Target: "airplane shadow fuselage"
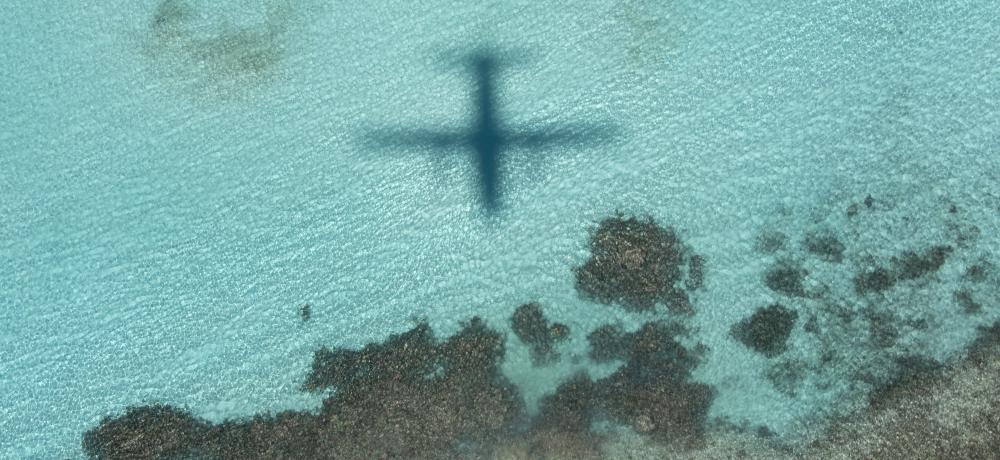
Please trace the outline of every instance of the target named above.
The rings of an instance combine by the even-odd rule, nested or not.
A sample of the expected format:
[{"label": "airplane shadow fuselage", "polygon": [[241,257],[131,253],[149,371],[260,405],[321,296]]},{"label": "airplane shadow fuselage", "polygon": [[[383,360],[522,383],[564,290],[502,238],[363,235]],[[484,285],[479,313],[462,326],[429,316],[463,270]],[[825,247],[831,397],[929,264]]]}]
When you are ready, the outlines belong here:
[{"label": "airplane shadow fuselage", "polygon": [[495,209],[499,202],[499,177],[500,157],[504,143],[503,134],[498,124],[495,109],[493,76],[495,64],[492,58],[485,56],[477,56],[474,63],[477,79],[477,120],[470,144],[474,148],[477,162],[477,167],[481,184],[482,197],[484,205],[489,209]]}]

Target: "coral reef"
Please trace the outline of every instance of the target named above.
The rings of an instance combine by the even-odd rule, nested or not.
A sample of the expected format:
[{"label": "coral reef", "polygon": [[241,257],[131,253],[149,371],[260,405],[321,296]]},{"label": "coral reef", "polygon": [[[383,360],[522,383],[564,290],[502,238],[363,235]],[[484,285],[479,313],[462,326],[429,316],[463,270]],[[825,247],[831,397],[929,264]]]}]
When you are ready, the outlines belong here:
[{"label": "coral reef", "polygon": [[511,326],[516,336],[530,347],[533,364],[537,366],[552,364],[561,356],[554,348],[556,344],[568,338],[569,330],[568,326],[560,323],[550,324],[543,314],[540,306],[535,303],[528,303],[517,308],[511,318]]},{"label": "coral reef", "polygon": [[[704,350],[698,347],[690,351],[682,346],[675,338],[685,330],[675,323],[648,322],[635,332],[625,333],[617,326],[603,326],[588,335],[592,347],[591,356],[600,361],[615,359],[625,359],[625,364],[612,374],[591,384],[578,377],[571,386],[564,386],[554,395],[542,401],[542,408],[566,408],[564,401],[590,401],[611,419],[630,426],[639,432],[673,444],[688,446],[698,443],[703,435],[707,412],[715,393],[710,386],[690,381],[690,375]],[[573,413],[594,413],[598,410],[578,410]]]},{"label": "coral reef", "polygon": [[[890,201],[868,197],[847,216],[831,214],[844,228],[823,221],[791,239],[802,244],[789,245],[783,232],[766,232],[757,240],[763,281],[772,300],[729,328],[730,336],[768,359],[763,375],[786,398],[818,393],[837,403],[803,421],[820,431],[824,420],[837,420],[821,438],[794,451],[785,443],[782,424],[748,420],[738,430],[720,428],[726,420],[706,420],[716,389],[691,377],[705,350],[701,345],[685,346],[687,330],[679,323],[653,320],[632,331],[617,323],[600,326],[587,336],[591,361],[623,363],[599,379],[582,371],[561,382],[555,392],[540,398],[537,415],[530,419],[518,391],[499,370],[505,337],[475,317],[451,338],[437,340],[427,322],[358,349],[319,348],[302,389],[330,392],[317,412],[290,411],[212,424],[175,407],[156,405],[127,409],[123,415],[105,419],[82,437],[86,453],[98,458],[599,458],[609,453],[607,439],[634,436],[629,447],[672,457],[780,458],[845,456],[849,458],[984,458],[1000,449],[996,428],[1000,415],[996,378],[1000,353],[1000,322],[984,330],[964,363],[946,365],[956,352],[935,338],[955,316],[981,324],[996,320],[997,274],[987,252],[970,251],[978,231],[962,221],[933,226],[937,233],[910,238],[930,219],[896,215],[884,231],[866,220],[876,213],[894,212]],[[575,270],[577,292],[586,297],[644,313],[663,303],[673,312],[692,312],[688,295],[704,286],[705,260],[685,248],[672,229],[661,227],[652,220],[618,216],[602,220],[591,239],[591,259]],[[513,333],[530,348],[534,365],[549,364],[560,358],[555,346],[569,335],[569,327],[548,321],[537,303],[518,306],[509,320]],[[801,311],[805,317],[801,335],[795,327]],[[944,216],[962,215],[951,205]],[[794,330],[794,347],[787,346]]]},{"label": "coral reef", "polygon": [[[673,312],[690,312],[690,306],[687,295],[680,286],[685,274],[682,269],[690,256],[672,229],[659,226],[652,218],[640,219],[633,217],[625,218],[620,215],[602,220],[590,240],[591,258],[581,266],[575,269],[577,290],[585,296],[602,303],[617,303],[629,310],[641,311],[653,309],[656,303],[663,303]],[[694,263],[693,268],[698,271],[689,283],[693,286],[701,286],[701,268],[704,264],[702,260]]]},{"label": "coral reef", "polygon": [[166,405],[153,405],[128,409],[126,413],[116,418],[105,417],[97,427],[84,434],[83,441],[83,448],[91,457],[105,459],[141,459],[182,458],[190,455],[195,447],[204,444],[208,436],[210,425],[205,421],[194,417],[185,411]]},{"label": "coral reef", "polygon": [[[842,213],[844,202],[830,204],[828,209],[811,209],[811,225],[790,236],[801,245],[771,244],[762,259],[764,284],[789,311],[808,312],[800,336],[794,336],[796,347],[776,346],[771,349],[763,339],[755,344],[751,316],[730,330],[733,336],[771,359],[762,375],[781,393],[793,399],[803,394],[824,394],[837,403],[817,409],[824,415],[803,417],[816,424],[854,414],[890,389],[933,371],[937,364],[947,362],[961,351],[970,324],[994,319],[997,312],[991,309],[999,292],[985,281],[996,277],[990,274],[990,253],[975,245],[981,232],[954,203],[939,194],[917,192],[894,197],[866,198],[851,207],[847,216]],[[801,227],[800,217],[781,213],[769,227],[783,229]],[[763,235],[785,235],[777,230],[764,231],[758,241],[768,239]],[[796,320],[785,320],[789,331]]]},{"label": "coral reef", "polygon": [[517,427],[527,417],[517,391],[499,371],[498,364],[504,353],[503,337],[474,317],[459,333],[439,343],[426,323],[360,350],[322,349],[315,353],[313,368],[304,386],[307,390],[333,389],[318,412],[292,411],[212,424],[174,407],[159,405],[131,408],[118,418],[107,418],[84,435],[83,447],[91,457],[107,459],[130,458],[439,458],[443,457],[552,458],[600,458],[602,436],[592,431],[593,422],[607,418],[672,445],[690,447],[703,440],[706,415],[715,393],[711,387],[691,381],[690,373],[699,361],[702,349],[687,350],[674,337],[683,330],[677,325],[651,321],[636,331],[618,335],[616,355],[626,363],[611,375],[595,381],[581,372],[563,382],[555,392],[539,401],[539,414],[524,428]]},{"label": "coral reef", "polygon": [[703,435],[707,413],[715,394],[714,389],[707,385],[690,381],[690,374],[698,362],[700,350],[688,351],[674,337],[677,328],[658,322],[652,322],[645,325],[630,336],[627,362],[614,373],[596,382],[598,396],[603,408],[612,419],[631,426],[638,432],[648,434],[660,440],[679,445],[692,446],[700,442]]},{"label": "coral reef", "polygon": [[229,421],[213,426],[172,407],[156,406],[130,409],[120,418],[108,418],[84,436],[84,448],[90,456],[100,458],[434,458],[460,447],[467,450],[483,449],[512,427],[524,411],[517,391],[500,373],[498,364],[504,353],[502,335],[489,329],[476,317],[457,334],[439,344],[426,324],[358,351],[322,349],[316,353],[312,371],[304,387],[310,389],[334,388],[318,414],[290,411],[271,416],[259,416],[247,421]]},{"label": "coral reef", "polygon": [[587,337],[590,347],[589,357],[596,362],[605,362],[617,359],[624,359],[627,355],[627,351],[628,341],[626,340],[625,333],[620,325],[612,324],[608,324],[600,327],[591,332]]}]

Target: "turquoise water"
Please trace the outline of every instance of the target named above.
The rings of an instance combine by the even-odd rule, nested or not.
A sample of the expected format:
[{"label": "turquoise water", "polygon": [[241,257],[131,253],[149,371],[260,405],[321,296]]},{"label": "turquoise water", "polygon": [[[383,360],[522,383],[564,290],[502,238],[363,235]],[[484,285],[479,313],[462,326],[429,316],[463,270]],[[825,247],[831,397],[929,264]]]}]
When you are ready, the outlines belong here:
[{"label": "turquoise water", "polygon": [[[109,1],[86,5],[41,1],[3,7],[0,154],[0,356],[0,458],[79,458],[81,433],[127,406],[167,402],[214,421],[283,409],[317,407],[322,396],[299,391],[315,349],[322,345],[356,347],[412,327],[415,318],[426,318],[441,337],[454,333],[473,314],[502,329],[516,306],[534,300],[574,332],[563,355],[586,355],[586,333],[612,320],[635,326],[650,317],[589,301],[576,293],[572,269],[589,258],[588,233],[615,210],[649,216],[677,229],[682,239],[707,261],[706,288],[692,298],[695,315],[682,319],[711,351],[694,376],[718,389],[710,416],[765,425],[789,439],[822,424],[823,416],[855,408],[866,394],[837,370],[807,374],[793,396],[776,390],[764,377],[769,362],[729,337],[732,325],[777,297],[760,280],[777,259],[794,259],[810,272],[805,288],[853,303],[851,280],[861,261],[947,243],[957,248],[935,276],[879,301],[929,326],[902,332],[898,347],[872,357],[849,344],[835,345],[864,365],[913,352],[946,360],[962,351],[978,327],[1000,318],[996,285],[970,284],[961,274],[978,260],[999,262],[1000,92],[1000,28],[996,2],[757,2],[740,8],[720,2],[501,2],[487,7],[443,2],[342,4],[243,0],[173,2],[192,15],[171,17],[164,3]],[[384,128],[459,129],[471,122],[473,80],[457,57],[486,45],[509,59],[498,75],[497,102],[505,125],[530,130],[579,125],[613,126],[618,134],[610,144],[560,144],[540,152],[511,150],[503,173],[503,210],[488,216],[478,203],[475,170],[467,154],[424,148],[388,152],[365,145],[365,135]],[[817,229],[833,231],[846,243],[846,264],[835,266],[809,259],[795,246],[775,256],[754,249],[759,234],[775,229],[796,240]],[[530,366],[526,348],[511,337],[504,371],[532,401],[577,368],[608,372],[578,359],[541,369]],[[788,358],[810,363],[823,347],[796,328]],[[979,315],[951,314],[953,291],[970,289],[984,308]],[[844,210],[869,195],[881,210],[850,220]],[[298,317],[303,303],[311,304],[311,321]],[[804,300],[788,301],[803,310],[816,306]]]}]

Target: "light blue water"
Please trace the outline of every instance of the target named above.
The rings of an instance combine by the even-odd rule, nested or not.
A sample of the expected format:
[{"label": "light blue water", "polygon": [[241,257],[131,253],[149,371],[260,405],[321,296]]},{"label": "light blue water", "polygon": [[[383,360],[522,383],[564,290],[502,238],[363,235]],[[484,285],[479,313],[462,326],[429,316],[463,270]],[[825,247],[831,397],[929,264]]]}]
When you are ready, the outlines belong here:
[{"label": "light blue water", "polygon": [[[792,398],[778,393],[760,376],[765,362],[728,338],[730,325],[775,297],[759,281],[770,261],[753,250],[755,236],[774,226],[793,236],[827,223],[849,240],[850,257],[918,248],[949,238],[948,219],[934,204],[955,202],[963,210],[958,225],[978,227],[978,240],[943,267],[939,284],[913,295],[931,302],[951,296],[967,261],[999,254],[1000,30],[996,2],[755,2],[740,8],[721,2],[503,2],[486,7],[445,2],[340,4],[237,0],[187,2],[198,13],[165,35],[150,30],[158,1],[109,1],[86,4],[42,1],[0,6],[0,360],[0,458],[79,457],[81,432],[129,405],[166,401],[213,420],[291,407],[314,407],[320,400],[298,390],[318,345],[358,346],[410,327],[413,317],[426,317],[441,336],[474,314],[501,328],[517,305],[534,299],[575,332],[569,348],[585,354],[584,333],[607,321],[643,319],[578,297],[571,270],[588,258],[587,233],[615,209],[649,215],[678,229],[683,239],[708,261],[707,286],[688,321],[712,352],[698,377],[720,389],[712,415],[751,420],[790,434],[842,397],[835,375],[830,386]],[[467,157],[428,150],[389,154],[364,147],[364,133],[384,127],[458,128],[469,122],[471,78],[453,57],[486,44],[522,57],[501,72],[498,101],[510,126],[586,123],[614,125],[621,134],[613,144],[510,153],[502,216],[487,220],[476,202],[475,171]],[[913,339],[944,357],[962,348],[976,325],[997,319],[996,289],[979,293],[987,309],[980,317],[937,314],[929,331]],[[511,340],[506,372],[536,397],[577,364],[563,363],[554,371],[529,368],[526,351]],[[846,224],[843,210],[869,193],[892,203],[893,210],[857,229]],[[850,286],[850,273],[830,272],[831,286]],[[303,325],[297,308],[310,302],[314,319]],[[253,31],[228,41],[214,40],[235,30]]]}]

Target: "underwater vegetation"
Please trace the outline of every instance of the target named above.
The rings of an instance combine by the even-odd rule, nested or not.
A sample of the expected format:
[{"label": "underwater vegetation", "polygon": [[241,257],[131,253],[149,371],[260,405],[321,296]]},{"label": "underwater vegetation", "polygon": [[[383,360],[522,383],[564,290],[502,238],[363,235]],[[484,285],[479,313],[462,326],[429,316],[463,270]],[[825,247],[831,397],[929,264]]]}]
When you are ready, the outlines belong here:
[{"label": "underwater vegetation", "polygon": [[690,313],[691,307],[684,283],[692,290],[702,286],[704,259],[690,254],[671,228],[659,226],[652,218],[640,219],[618,215],[601,221],[590,240],[591,258],[581,266],[574,269],[576,276],[576,288],[582,295],[598,302],[609,304],[616,303],[628,310],[637,311],[651,311],[657,303],[663,303],[671,312]]},{"label": "underwater vegetation", "polygon": [[675,325],[658,322],[648,322],[637,331],[620,337],[617,352],[624,352],[625,364],[612,374],[595,382],[593,401],[614,420],[631,426],[638,432],[672,444],[683,445],[696,445],[704,434],[705,420],[715,392],[710,386],[691,381],[691,373],[700,361],[702,349],[688,350],[677,341],[678,329]]}]

